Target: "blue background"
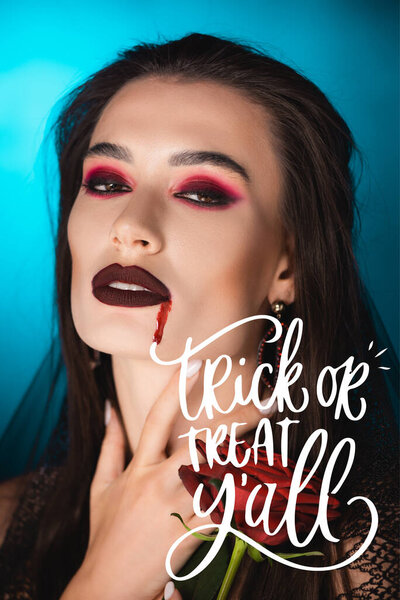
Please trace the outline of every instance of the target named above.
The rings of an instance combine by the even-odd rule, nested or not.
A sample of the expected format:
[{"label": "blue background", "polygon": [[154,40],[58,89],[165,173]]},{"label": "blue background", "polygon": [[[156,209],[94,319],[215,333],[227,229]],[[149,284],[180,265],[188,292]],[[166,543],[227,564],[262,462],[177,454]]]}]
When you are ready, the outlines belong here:
[{"label": "blue background", "polygon": [[[362,223],[362,232],[357,253],[363,274],[396,349],[399,343],[398,313],[399,285],[398,226],[399,222],[398,141],[399,112],[398,33],[399,6],[397,0],[345,0],[227,1],[124,1],[21,2],[1,5],[0,106],[1,255],[3,260],[0,296],[1,321],[0,376],[2,399],[0,410],[0,436],[7,427],[33,375],[49,345],[52,333],[51,316],[54,252],[42,169],[47,164],[50,197],[56,197],[57,179],[52,161],[45,162],[38,152],[51,108],[64,93],[116,55],[117,51],[139,42],[178,37],[194,31],[226,36],[260,45],[275,57],[295,67],[319,85],[348,122],[365,159],[365,168],[358,194]],[[14,457],[14,470],[18,470],[30,438],[22,435],[19,441],[21,457]],[[34,418],[40,419],[43,401],[38,396]]]}]

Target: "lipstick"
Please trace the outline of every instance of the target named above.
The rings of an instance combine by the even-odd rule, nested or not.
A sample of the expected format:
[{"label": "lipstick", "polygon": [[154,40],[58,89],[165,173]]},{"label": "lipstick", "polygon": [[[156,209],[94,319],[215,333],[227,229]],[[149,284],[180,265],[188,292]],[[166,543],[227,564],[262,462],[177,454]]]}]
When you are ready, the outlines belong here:
[{"label": "lipstick", "polygon": [[171,295],[168,289],[162,282],[149,272],[142,268],[137,266],[130,266],[124,267],[117,263],[113,263],[98,272],[94,277],[92,281],[92,294],[100,301],[109,305],[129,307],[152,306],[171,301]]}]

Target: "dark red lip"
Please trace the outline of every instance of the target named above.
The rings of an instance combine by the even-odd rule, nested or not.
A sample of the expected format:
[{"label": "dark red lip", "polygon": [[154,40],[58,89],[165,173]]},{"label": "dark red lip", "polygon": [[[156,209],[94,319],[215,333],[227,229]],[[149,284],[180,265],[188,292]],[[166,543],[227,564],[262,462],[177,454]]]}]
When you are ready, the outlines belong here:
[{"label": "dark red lip", "polygon": [[[92,281],[92,291],[94,296],[100,301],[107,304],[119,306],[149,306],[156,305],[171,299],[170,293],[167,287],[158,279],[153,275],[141,267],[133,266],[124,267],[115,262],[99,271],[94,277]],[[125,283],[139,285],[148,289],[150,291],[141,291],[121,290],[108,286],[115,281],[119,281]]]}]

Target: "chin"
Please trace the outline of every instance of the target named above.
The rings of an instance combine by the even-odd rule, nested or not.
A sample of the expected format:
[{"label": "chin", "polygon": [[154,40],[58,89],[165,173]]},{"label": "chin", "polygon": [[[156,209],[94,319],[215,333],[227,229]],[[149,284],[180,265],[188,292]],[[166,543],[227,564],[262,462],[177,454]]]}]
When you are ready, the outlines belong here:
[{"label": "chin", "polygon": [[[75,317],[74,323],[78,336],[91,348],[110,355],[121,356],[138,360],[151,360],[149,355],[155,328],[153,322],[151,327],[144,323],[127,324],[125,319],[88,319]],[[182,339],[182,344],[177,343],[178,336],[165,332],[162,340],[157,349],[157,355],[164,360],[171,360],[177,358],[184,351],[186,338]]]}]

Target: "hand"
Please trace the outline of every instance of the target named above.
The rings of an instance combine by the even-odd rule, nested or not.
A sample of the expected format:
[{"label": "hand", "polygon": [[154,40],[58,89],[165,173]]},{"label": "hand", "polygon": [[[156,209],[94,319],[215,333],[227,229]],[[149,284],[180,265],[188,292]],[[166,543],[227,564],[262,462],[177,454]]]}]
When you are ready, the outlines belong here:
[{"label": "hand", "polygon": [[[106,431],[90,492],[90,532],[88,548],[82,565],[62,596],[62,600],[84,598],[95,598],[99,600],[153,600],[161,593],[169,578],[165,570],[165,557],[171,545],[182,533],[182,525],[177,519],[170,516],[170,512],[179,512],[190,527],[197,527],[201,521],[193,512],[192,499],[182,485],[177,471],[182,462],[182,451],[167,458],[166,447],[179,406],[178,395],[179,375],[177,371],[150,411],[145,423],[135,456],[124,470],[125,444],[123,431],[115,410],[111,408],[111,416]],[[173,567],[177,572],[201,542],[192,536],[177,552]],[[187,388],[188,394],[197,379],[198,374],[188,379]]]},{"label": "hand", "polygon": [[[76,600],[92,598],[99,600],[152,600],[163,598],[163,590],[170,578],[165,569],[165,558],[170,547],[184,532],[179,520],[171,516],[171,512],[178,512],[189,527],[194,528],[205,524],[206,520],[194,515],[192,498],[183,486],[178,475],[179,466],[190,463],[189,449],[183,447],[167,458],[166,449],[179,407],[178,383],[180,372],[176,372],[148,414],[136,452],[128,466],[124,470],[125,444],[123,431],[115,410],[111,408],[111,416],[106,431],[90,492],[90,532],[88,548],[83,563],[63,594],[60,600]],[[201,542],[193,536],[189,536],[174,553],[172,564],[173,571],[177,573]],[[229,415],[229,420],[244,420],[244,408],[246,412],[247,429],[251,429],[260,417],[258,410],[240,407]],[[188,395],[199,375],[197,373],[186,382]],[[227,414],[211,424],[214,430],[222,420],[227,422]],[[174,589],[171,600],[180,600],[180,593]]]}]

